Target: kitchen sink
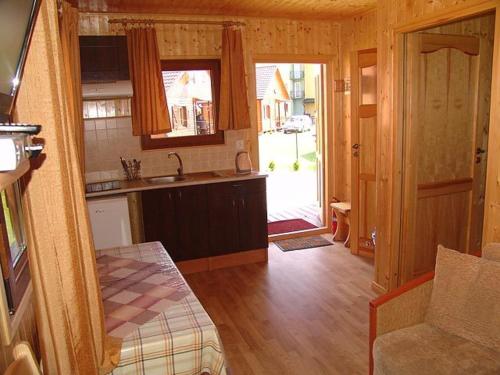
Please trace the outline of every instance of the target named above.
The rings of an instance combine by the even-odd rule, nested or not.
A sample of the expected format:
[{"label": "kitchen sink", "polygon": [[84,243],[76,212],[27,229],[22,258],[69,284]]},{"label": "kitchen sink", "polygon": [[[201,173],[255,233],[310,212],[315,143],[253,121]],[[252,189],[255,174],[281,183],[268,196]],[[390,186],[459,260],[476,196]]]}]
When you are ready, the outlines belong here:
[{"label": "kitchen sink", "polygon": [[165,176],[153,177],[144,179],[145,182],[151,184],[164,184],[177,182],[186,180],[186,176],[182,176],[176,175],[174,176]]}]

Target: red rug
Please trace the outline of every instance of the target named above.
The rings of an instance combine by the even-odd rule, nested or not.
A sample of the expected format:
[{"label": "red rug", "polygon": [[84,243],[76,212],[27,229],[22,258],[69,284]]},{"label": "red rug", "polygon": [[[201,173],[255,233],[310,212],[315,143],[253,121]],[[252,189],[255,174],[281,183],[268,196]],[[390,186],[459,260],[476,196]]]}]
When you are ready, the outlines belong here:
[{"label": "red rug", "polygon": [[291,219],[289,220],[285,220],[268,223],[268,234],[271,235],[293,232],[317,228],[317,226],[302,219]]}]

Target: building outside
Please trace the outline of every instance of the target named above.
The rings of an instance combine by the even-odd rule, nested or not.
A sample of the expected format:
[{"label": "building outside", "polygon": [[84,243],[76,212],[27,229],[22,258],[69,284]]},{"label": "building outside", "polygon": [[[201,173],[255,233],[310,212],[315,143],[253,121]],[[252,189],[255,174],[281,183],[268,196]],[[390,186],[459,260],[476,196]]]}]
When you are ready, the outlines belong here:
[{"label": "building outside", "polygon": [[259,133],[281,129],[287,119],[291,114],[291,99],[286,85],[280,70],[277,65],[256,65],[256,84],[258,129]]}]

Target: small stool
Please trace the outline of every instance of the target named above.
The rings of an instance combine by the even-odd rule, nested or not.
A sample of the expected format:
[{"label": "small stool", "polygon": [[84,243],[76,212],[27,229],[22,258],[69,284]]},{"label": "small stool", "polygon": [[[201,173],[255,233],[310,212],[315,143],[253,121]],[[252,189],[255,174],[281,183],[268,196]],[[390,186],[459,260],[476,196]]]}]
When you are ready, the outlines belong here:
[{"label": "small stool", "polygon": [[330,206],[335,214],[337,219],[337,228],[335,233],[333,236],[333,240],[338,241],[344,241],[344,245],[349,248],[350,246],[350,216],[351,206],[350,202],[337,202],[335,203],[331,203]]}]

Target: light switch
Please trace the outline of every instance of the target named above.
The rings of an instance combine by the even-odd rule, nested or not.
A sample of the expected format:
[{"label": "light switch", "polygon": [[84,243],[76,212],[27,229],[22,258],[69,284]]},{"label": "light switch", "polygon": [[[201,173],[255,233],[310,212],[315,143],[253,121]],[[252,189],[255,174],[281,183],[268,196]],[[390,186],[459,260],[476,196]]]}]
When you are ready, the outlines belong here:
[{"label": "light switch", "polygon": [[236,147],[237,151],[240,151],[244,149],[244,141],[242,140],[237,140],[236,143]]}]

